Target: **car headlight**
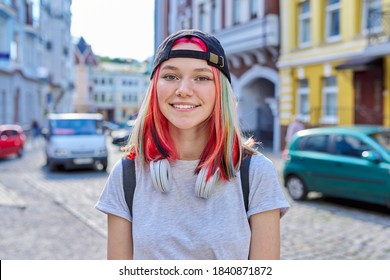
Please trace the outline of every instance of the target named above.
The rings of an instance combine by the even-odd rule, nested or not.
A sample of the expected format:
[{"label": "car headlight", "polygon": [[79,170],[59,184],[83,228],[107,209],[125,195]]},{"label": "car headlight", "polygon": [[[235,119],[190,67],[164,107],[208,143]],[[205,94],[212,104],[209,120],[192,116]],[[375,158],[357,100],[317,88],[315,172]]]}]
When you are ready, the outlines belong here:
[{"label": "car headlight", "polygon": [[60,149],[58,149],[54,151],[55,156],[60,157],[66,157],[67,155],[67,154],[66,150]]},{"label": "car headlight", "polygon": [[98,150],[98,154],[99,156],[103,156],[107,155],[107,149],[106,148],[102,148]]}]

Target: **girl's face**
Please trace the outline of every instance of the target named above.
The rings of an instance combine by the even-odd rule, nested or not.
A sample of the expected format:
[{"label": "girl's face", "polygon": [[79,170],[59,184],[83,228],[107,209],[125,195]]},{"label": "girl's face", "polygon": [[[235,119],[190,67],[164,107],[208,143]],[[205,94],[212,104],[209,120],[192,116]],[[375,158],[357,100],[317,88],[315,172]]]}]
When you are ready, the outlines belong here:
[{"label": "girl's face", "polygon": [[[202,127],[213,111],[216,97],[216,89],[212,69],[205,60],[189,58],[171,58],[161,64],[157,84],[157,95],[159,107],[162,113],[170,123],[170,128],[183,130],[194,129]],[[192,43],[178,43],[171,50],[184,49],[202,51],[199,45]]]}]

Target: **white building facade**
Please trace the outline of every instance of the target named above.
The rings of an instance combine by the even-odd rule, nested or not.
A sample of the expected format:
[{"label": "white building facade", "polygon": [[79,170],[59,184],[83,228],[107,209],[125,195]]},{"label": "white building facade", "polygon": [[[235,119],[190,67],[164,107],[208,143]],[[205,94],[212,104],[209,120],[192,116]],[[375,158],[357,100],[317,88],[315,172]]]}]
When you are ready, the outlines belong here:
[{"label": "white building facade", "polygon": [[142,63],[134,65],[130,63],[123,64],[121,63],[103,62],[98,64],[93,70],[93,83],[92,96],[97,113],[98,112],[103,114],[106,120],[118,123],[124,123],[128,120],[136,116],[139,110],[140,106],[147,91],[149,83],[149,73],[147,73],[147,63]]},{"label": "white building facade", "polygon": [[276,152],[281,151],[281,138],[278,107],[279,99],[279,79],[276,64],[279,54],[279,1],[253,0],[166,0],[162,1],[155,1],[155,41],[156,47],[169,34],[184,28],[196,28],[214,34],[220,41],[225,50],[229,62],[229,66],[232,78],[232,84],[238,103],[238,117],[244,131],[255,136],[258,141],[262,142],[264,147],[269,148]]},{"label": "white building facade", "polygon": [[0,0],[0,123],[18,123],[27,128],[34,119],[42,124],[46,113],[53,111],[63,112],[72,110],[70,101],[73,97],[73,60],[70,30],[70,10],[71,0],[41,0]]}]

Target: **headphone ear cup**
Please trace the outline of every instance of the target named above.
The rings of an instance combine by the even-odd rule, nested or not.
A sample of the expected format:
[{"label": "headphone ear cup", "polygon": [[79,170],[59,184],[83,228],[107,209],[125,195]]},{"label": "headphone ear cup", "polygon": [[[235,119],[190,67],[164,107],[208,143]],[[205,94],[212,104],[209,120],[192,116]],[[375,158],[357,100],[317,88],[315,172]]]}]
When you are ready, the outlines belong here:
[{"label": "headphone ear cup", "polygon": [[170,189],[172,178],[171,170],[169,162],[166,158],[161,160],[155,161],[151,161],[150,164],[150,170],[153,184],[155,189],[160,192],[165,193],[170,191]]},{"label": "headphone ear cup", "polygon": [[[170,192],[172,180],[172,175],[170,165],[168,159],[163,159],[156,161],[151,161],[149,165],[153,184],[155,190],[164,193]],[[210,179],[206,182],[207,172],[207,168],[202,168],[197,176],[195,186],[195,192],[196,196],[203,198],[208,198],[212,192],[213,188],[219,179],[219,170],[216,171],[214,175],[210,177]]]},{"label": "headphone ear cup", "polygon": [[157,177],[155,171],[155,166],[154,168],[155,162],[153,161],[151,161],[149,165],[150,167],[150,171],[153,185],[156,191],[161,191],[157,182]]},{"label": "headphone ear cup", "polygon": [[219,179],[219,170],[216,171],[210,178],[206,183],[207,168],[202,168],[199,173],[195,184],[195,192],[198,197],[205,198],[207,199],[210,195],[213,189],[213,188]]}]

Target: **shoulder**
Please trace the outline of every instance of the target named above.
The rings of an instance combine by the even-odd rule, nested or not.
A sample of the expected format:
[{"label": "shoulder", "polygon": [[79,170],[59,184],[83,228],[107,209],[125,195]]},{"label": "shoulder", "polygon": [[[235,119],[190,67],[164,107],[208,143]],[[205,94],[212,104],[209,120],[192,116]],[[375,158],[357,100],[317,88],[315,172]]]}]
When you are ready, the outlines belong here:
[{"label": "shoulder", "polygon": [[258,171],[262,170],[265,171],[273,171],[275,168],[273,162],[267,157],[263,154],[261,153],[257,153],[252,155],[251,154],[250,166],[250,170],[251,172],[255,170]]},{"label": "shoulder", "polygon": [[259,153],[259,154],[252,155],[249,172],[250,185],[249,200],[249,207],[248,216],[258,213],[279,208],[282,217],[290,205],[289,204],[285,197],[281,186],[279,180],[278,172],[270,159],[263,154]]},{"label": "shoulder", "polygon": [[123,172],[122,159],[119,159],[114,165],[111,170],[110,175],[110,177],[113,177],[122,176]]}]

